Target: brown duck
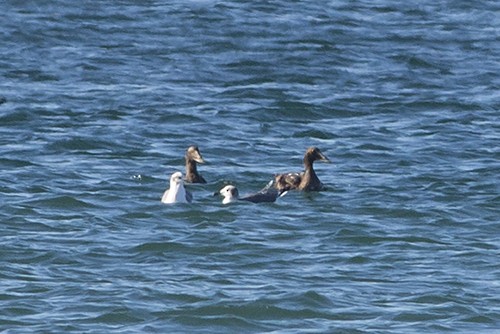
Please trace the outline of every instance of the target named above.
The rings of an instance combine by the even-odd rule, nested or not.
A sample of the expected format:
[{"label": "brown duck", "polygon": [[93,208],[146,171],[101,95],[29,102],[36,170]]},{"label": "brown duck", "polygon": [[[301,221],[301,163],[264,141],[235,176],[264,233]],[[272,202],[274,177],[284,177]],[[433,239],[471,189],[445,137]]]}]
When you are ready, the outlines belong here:
[{"label": "brown duck", "polygon": [[323,185],[317,176],[313,168],[313,162],[317,160],[328,162],[330,161],[317,147],[309,147],[306,152],[303,159],[304,165],[304,171],[299,173],[287,173],[275,175],[274,182],[275,187],[281,192],[289,190],[316,191],[322,191]]},{"label": "brown duck", "polygon": [[198,173],[197,168],[197,163],[203,163],[205,162],[201,155],[198,147],[192,144],[186,151],[185,157],[186,169],[186,176],[185,180],[189,183],[207,183],[205,179]]}]

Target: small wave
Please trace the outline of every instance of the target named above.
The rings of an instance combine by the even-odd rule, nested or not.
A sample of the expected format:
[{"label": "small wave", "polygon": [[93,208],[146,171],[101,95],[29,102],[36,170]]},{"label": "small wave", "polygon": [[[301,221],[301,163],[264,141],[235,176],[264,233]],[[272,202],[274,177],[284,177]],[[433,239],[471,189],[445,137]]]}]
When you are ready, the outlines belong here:
[{"label": "small wave", "polygon": [[135,252],[143,253],[144,252],[152,252],[157,253],[186,251],[188,247],[184,243],[172,242],[165,241],[167,242],[150,242],[144,243],[136,246],[131,249]]},{"label": "small wave", "polygon": [[37,166],[34,163],[28,160],[12,159],[4,158],[0,158],[0,166],[4,166],[14,168],[19,168],[33,166]]},{"label": "small wave", "polygon": [[381,145],[373,144],[374,143],[369,143],[367,144],[363,144],[356,147],[357,150],[376,151],[393,151],[393,149],[392,148]]},{"label": "small wave", "polygon": [[60,209],[72,210],[81,209],[95,208],[96,206],[84,201],[71,196],[65,195],[61,195],[63,196],[58,196],[46,199],[40,199],[28,202],[27,204],[31,206],[43,208]]},{"label": "small wave", "polygon": [[97,150],[101,149],[106,148],[107,144],[98,139],[92,138],[76,137],[74,138],[57,140],[49,145],[49,148],[53,150],[73,151],[88,151]]},{"label": "small wave", "polygon": [[313,130],[300,131],[293,134],[294,139],[295,138],[313,138],[325,140],[330,140],[339,137],[331,133],[319,130],[311,129]]}]

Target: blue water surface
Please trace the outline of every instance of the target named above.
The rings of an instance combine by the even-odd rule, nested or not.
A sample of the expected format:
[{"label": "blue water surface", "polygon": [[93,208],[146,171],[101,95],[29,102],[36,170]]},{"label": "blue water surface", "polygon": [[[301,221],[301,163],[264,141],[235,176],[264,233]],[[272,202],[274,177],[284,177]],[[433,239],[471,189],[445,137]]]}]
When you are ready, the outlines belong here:
[{"label": "blue water surface", "polygon": [[[148,333],[497,333],[500,329],[500,124],[500,8],[497,1],[251,1],[6,1],[0,3],[0,197],[0,331],[7,333]],[[318,146],[332,163],[315,162],[315,170],[327,189],[314,193],[290,192],[274,203],[222,205],[220,197],[212,195],[227,184],[237,185],[242,195],[260,190],[277,173],[302,170],[303,153],[310,146]],[[192,204],[164,205],[159,201],[173,171],[184,171],[184,151],[196,143],[207,163],[198,167],[208,184],[186,186],[195,196]]]}]

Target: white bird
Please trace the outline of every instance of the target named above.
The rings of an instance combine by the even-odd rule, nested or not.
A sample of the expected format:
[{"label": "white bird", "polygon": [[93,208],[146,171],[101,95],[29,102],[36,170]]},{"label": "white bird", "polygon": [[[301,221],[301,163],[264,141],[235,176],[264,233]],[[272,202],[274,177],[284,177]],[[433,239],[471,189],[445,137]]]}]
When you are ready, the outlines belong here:
[{"label": "white bird", "polygon": [[164,193],[160,202],[168,204],[173,203],[190,203],[192,200],[192,194],[184,188],[183,176],[181,172],[176,172],[171,175],[170,180],[170,188],[164,192]]}]

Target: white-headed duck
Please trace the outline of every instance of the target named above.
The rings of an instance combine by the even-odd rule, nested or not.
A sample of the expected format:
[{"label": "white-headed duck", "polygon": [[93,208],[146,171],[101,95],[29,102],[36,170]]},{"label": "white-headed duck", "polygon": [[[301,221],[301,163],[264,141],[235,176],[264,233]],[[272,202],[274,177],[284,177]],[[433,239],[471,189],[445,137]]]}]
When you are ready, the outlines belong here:
[{"label": "white-headed duck", "polygon": [[243,197],[239,197],[239,192],[237,188],[232,185],[228,185],[221,189],[219,193],[224,197],[222,203],[226,204],[235,202],[239,200],[252,202],[253,203],[271,202],[275,202],[277,198],[283,196],[285,193],[285,191],[281,191],[277,189],[273,186],[273,181],[271,181],[262,189],[258,192],[253,194],[247,195]]}]

